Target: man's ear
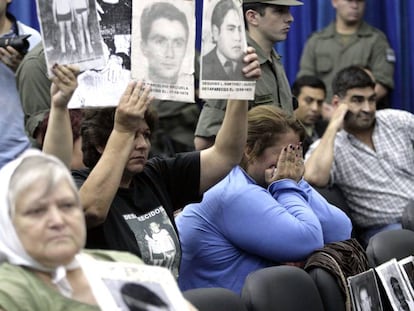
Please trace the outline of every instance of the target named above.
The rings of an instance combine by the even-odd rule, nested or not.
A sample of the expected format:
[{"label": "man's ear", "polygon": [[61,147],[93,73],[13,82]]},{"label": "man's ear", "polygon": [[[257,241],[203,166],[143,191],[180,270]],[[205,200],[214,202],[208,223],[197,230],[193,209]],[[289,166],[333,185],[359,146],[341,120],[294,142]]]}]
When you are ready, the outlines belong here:
[{"label": "man's ear", "polygon": [[333,107],[334,108],[335,108],[339,105],[340,101],[340,97],[337,95],[335,95],[332,97],[331,104]]},{"label": "man's ear", "polygon": [[247,24],[251,24],[252,25],[257,26],[258,22],[257,18],[258,12],[257,12],[253,10],[247,10],[245,13],[245,18],[247,22]]}]

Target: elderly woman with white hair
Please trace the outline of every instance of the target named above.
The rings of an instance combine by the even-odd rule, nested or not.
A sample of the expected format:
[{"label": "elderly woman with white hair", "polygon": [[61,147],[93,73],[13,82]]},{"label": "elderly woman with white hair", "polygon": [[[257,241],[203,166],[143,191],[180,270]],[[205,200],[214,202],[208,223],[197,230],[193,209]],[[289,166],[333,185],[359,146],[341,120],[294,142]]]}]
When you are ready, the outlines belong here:
[{"label": "elderly woman with white hair", "polygon": [[[64,164],[56,158],[34,150],[28,150],[20,157],[4,166],[0,173],[0,197],[2,204],[0,211],[0,261],[4,263],[0,267],[0,309],[5,310],[62,310],[66,308],[80,310],[100,310],[78,259],[84,246],[86,237],[86,229],[84,217],[77,190],[70,173]],[[138,263],[142,262],[136,257],[125,253],[90,251],[92,257],[107,260],[118,260]]]}]

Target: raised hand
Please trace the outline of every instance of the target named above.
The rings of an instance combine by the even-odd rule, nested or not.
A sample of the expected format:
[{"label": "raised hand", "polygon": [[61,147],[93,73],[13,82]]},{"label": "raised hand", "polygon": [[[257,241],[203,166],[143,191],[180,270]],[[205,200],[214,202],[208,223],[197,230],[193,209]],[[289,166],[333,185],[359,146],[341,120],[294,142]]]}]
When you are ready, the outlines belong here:
[{"label": "raised hand", "polygon": [[54,75],[51,80],[52,80],[51,88],[50,92],[52,105],[57,108],[66,108],[73,93],[78,86],[77,77],[79,73],[79,68],[74,65],[61,65],[55,64],[52,68],[52,72]]},{"label": "raised hand", "polygon": [[346,115],[348,111],[348,105],[344,103],[340,103],[336,108],[331,117],[328,127],[331,128],[336,131],[340,131],[343,127],[344,120]]},{"label": "raised hand", "polygon": [[153,96],[150,96],[150,86],[146,86],[141,82],[132,81],[128,85],[120,100],[120,101],[116,110],[115,119],[114,129],[121,132],[130,132],[134,133],[137,131],[138,121],[144,119],[145,113],[150,103],[153,99]]}]

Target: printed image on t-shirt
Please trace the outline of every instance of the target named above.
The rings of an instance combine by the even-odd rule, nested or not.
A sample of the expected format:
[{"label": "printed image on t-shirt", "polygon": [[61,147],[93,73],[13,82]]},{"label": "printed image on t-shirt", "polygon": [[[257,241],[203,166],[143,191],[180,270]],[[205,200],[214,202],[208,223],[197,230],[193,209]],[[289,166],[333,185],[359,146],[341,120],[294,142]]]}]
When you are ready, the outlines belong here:
[{"label": "printed image on t-shirt", "polygon": [[139,216],[132,214],[124,215],[125,220],[134,234],[141,252],[142,260],[147,264],[161,266],[168,268],[173,273],[174,277],[178,277],[178,269],[181,257],[181,251],[178,238],[173,226],[164,208],[160,206],[146,214]]}]

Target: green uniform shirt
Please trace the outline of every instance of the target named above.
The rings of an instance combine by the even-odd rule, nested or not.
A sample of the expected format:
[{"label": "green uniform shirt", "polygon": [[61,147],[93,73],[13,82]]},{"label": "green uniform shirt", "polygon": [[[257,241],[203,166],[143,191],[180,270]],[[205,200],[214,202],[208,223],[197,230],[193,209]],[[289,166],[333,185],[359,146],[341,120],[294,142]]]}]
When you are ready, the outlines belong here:
[{"label": "green uniform shirt", "polygon": [[[273,49],[270,61],[260,46],[247,35],[247,44],[255,48],[259,59],[262,74],[260,79],[256,80],[255,99],[249,102],[249,107],[265,104],[275,104],[291,114],[293,113],[292,96],[289,83],[282,64],[280,60],[281,57]],[[204,105],[199,117],[195,135],[203,137],[211,137],[216,135],[223,121],[224,117],[227,100],[207,100]]]},{"label": "green uniform shirt", "polygon": [[26,130],[30,137],[34,137],[35,131],[39,123],[43,121],[45,113],[49,111],[51,102],[50,91],[51,82],[48,77],[45,57],[43,49],[42,43],[39,43],[24,57],[16,73],[16,80],[25,116],[25,124]]},{"label": "green uniform shirt", "polygon": [[355,35],[351,36],[346,44],[342,44],[341,35],[336,32],[335,22],[332,23],[320,31],[315,33],[310,37],[305,46],[301,57],[300,66],[298,77],[305,75],[315,75],[325,82],[327,89],[327,99],[329,102],[332,96],[331,84],[335,74],[342,69],[351,65],[361,65],[370,69],[377,82],[391,89],[394,85],[393,78],[395,58],[394,52],[391,48],[384,33],[364,22],[361,25]]},{"label": "green uniform shirt", "polygon": [[[0,309],[7,311],[44,311],[49,310],[58,311],[62,310],[87,311],[99,311],[99,307],[83,303],[67,298],[47,285],[38,277],[34,273],[27,269],[7,263],[3,263],[0,267]],[[122,262],[142,264],[142,261],[137,257],[126,252],[94,250],[86,250],[84,251],[99,260],[110,261],[118,261]]]}]

